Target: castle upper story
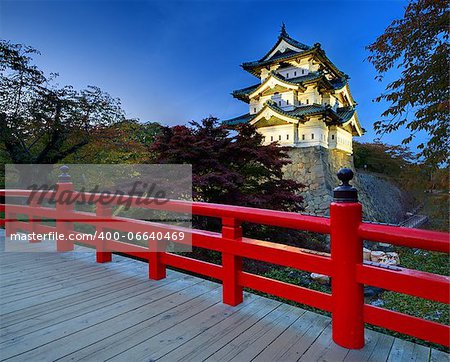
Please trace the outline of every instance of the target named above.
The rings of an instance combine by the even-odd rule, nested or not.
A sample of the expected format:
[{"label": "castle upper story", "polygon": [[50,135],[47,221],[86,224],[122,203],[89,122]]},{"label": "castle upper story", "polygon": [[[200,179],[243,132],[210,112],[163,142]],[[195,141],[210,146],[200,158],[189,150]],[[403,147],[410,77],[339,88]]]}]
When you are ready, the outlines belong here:
[{"label": "castle upper story", "polygon": [[292,39],[287,33],[283,23],[278,41],[260,60],[243,63],[242,68],[258,78],[258,82],[252,86],[237,90],[232,93],[233,97],[248,103],[249,109],[248,113],[223,122],[231,126],[246,122],[253,124],[262,135],[264,144],[275,142],[283,146],[301,147],[320,146],[339,149],[352,154],[352,137],[364,134],[355,109],[357,104],[350,93],[348,82],[349,77],[338,69],[328,58],[319,43],[309,46]]}]

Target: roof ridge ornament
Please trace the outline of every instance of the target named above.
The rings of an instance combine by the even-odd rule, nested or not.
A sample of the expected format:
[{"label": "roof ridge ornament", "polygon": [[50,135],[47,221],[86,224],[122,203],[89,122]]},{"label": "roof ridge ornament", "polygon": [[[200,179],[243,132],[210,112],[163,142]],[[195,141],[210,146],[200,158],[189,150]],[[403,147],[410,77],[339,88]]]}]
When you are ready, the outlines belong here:
[{"label": "roof ridge ornament", "polygon": [[284,22],[282,22],[280,32],[280,37],[286,37],[286,36],[288,37],[289,36],[286,30],[286,27]]}]

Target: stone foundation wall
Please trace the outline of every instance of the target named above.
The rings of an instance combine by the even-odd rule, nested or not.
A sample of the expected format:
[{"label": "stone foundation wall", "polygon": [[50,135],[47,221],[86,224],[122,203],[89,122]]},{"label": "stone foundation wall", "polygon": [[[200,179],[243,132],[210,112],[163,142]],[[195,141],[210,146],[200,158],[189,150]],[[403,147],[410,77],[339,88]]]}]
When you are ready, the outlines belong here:
[{"label": "stone foundation wall", "polygon": [[319,215],[329,215],[329,205],[332,200],[332,190],[340,183],[336,175],[339,169],[346,167],[352,169],[355,173],[355,177],[352,183],[357,189],[360,202],[363,204],[363,216],[364,220],[392,223],[397,223],[401,221],[404,215],[406,200],[405,196],[395,185],[388,181],[367,173],[355,172],[353,156],[339,150],[331,150],[319,146],[304,148],[292,148],[288,151],[292,164],[286,166],[284,172],[285,178],[293,179],[306,185],[302,192],[306,212]]}]

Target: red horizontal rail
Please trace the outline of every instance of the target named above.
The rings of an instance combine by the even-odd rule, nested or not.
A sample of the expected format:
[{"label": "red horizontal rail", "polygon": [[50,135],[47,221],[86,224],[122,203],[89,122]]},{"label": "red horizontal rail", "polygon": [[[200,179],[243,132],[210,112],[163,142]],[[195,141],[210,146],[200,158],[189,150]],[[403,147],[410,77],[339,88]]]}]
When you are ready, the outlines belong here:
[{"label": "red horizontal rail", "polygon": [[319,309],[331,312],[332,308],[331,295],[326,293],[321,292],[295,285],[276,280],[245,272],[241,272],[238,277],[238,281],[241,286],[249,288],[299,303],[309,305]]},{"label": "red horizontal rail", "polygon": [[29,197],[33,192],[33,194],[38,196],[43,199],[47,200],[51,198],[55,195],[55,191],[53,190],[35,190],[37,191],[22,189],[10,189],[6,190],[4,189],[0,189],[0,196],[11,197]]},{"label": "red horizontal rail", "polygon": [[225,240],[222,244],[221,251],[247,258],[262,261],[269,263],[293,268],[322,274],[331,275],[331,259],[327,257],[307,253],[302,249],[295,247],[258,240],[243,238],[240,240]]},{"label": "red horizontal rail", "polygon": [[[129,207],[135,207],[178,212],[183,213],[191,213],[195,215],[218,218],[222,218],[226,217],[239,219],[240,221],[245,222],[276,226],[322,233],[329,233],[330,222],[328,218],[304,215],[295,213],[229,205],[175,200],[170,200],[162,204],[157,203],[158,199],[154,198],[147,198],[148,204],[142,204],[142,199],[138,197],[125,195],[120,197],[120,201],[124,203],[129,202]],[[92,201],[96,202],[100,200],[100,195],[88,193],[83,194]],[[115,198],[112,203],[117,204],[119,200]],[[74,191],[75,196],[82,194]]]},{"label": "red horizontal rail", "polygon": [[449,347],[450,335],[450,327],[442,324],[423,319],[397,312],[369,305],[364,305],[364,321],[370,324],[391,330],[418,338]]},{"label": "red horizontal rail", "polygon": [[450,277],[414,270],[403,268],[394,268],[397,270],[391,270],[380,267],[368,265],[357,265],[357,270],[358,282],[364,284],[373,286],[401,293],[419,297],[443,303],[450,304],[450,295],[449,291]]},{"label": "red horizontal rail", "polygon": [[358,231],[361,238],[365,240],[388,243],[399,246],[409,247],[441,252],[446,253],[450,253],[450,237],[448,233],[416,229],[394,226],[381,225],[365,223],[361,223]]},{"label": "red horizontal rail", "polygon": [[[196,202],[173,200],[169,200],[162,204],[155,203],[159,199],[151,198],[147,198],[148,204],[137,204],[143,201],[141,197],[124,195],[120,197],[120,202],[124,203],[129,202],[129,207],[134,207],[177,212],[182,213],[191,213],[195,215],[219,218],[229,217],[238,219],[244,222],[254,223],[282,227],[308,231],[328,234],[330,230],[330,223],[328,218],[298,214],[296,213],[237,206]],[[91,202],[95,203],[104,198],[100,194],[84,193],[73,191],[72,193],[74,198],[83,196]],[[11,196],[29,196],[32,191],[28,190],[1,190],[2,193]],[[111,199],[112,204],[118,204],[119,198]],[[45,195],[49,199],[52,195],[52,191]],[[46,191],[35,192],[40,195]]]},{"label": "red horizontal rail", "polygon": [[183,256],[170,253],[164,253],[162,256],[162,262],[168,265],[176,268],[186,270],[198,274],[213,278],[219,280],[223,280],[223,271],[221,266],[203,261]]}]

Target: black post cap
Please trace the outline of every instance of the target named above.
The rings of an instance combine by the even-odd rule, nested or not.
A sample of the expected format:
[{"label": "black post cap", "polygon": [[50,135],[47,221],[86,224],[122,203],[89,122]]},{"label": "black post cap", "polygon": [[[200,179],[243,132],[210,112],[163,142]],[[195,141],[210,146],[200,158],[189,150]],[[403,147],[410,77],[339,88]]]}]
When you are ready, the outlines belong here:
[{"label": "black post cap", "polygon": [[71,177],[68,173],[69,167],[65,165],[64,165],[59,168],[62,173],[62,174],[58,176],[58,183],[70,183],[72,182]]},{"label": "black post cap", "polygon": [[337,174],[338,179],[343,183],[337,187],[333,191],[333,197],[335,202],[357,202],[358,200],[357,191],[354,187],[349,184],[349,181],[353,179],[354,174],[352,170],[347,168],[342,168]]}]

